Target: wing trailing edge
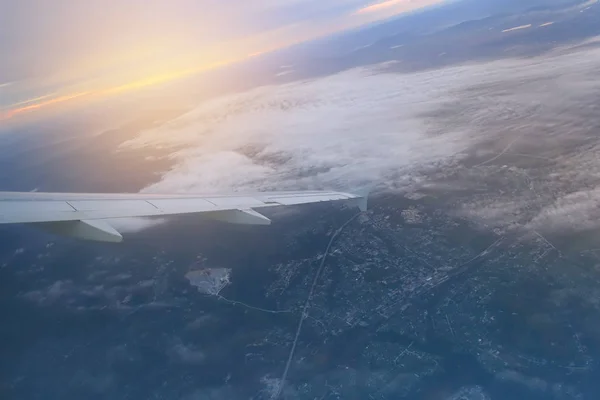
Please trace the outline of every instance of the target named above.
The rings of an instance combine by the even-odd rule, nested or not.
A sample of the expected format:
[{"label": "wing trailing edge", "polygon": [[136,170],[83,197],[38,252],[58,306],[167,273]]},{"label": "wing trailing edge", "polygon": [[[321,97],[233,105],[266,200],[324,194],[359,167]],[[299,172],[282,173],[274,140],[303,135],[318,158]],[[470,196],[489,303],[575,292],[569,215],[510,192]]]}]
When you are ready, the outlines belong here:
[{"label": "wing trailing edge", "polygon": [[162,217],[170,215],[195,214],[204,214],[208,218],[235,224],[258,225],[269,225],[272,221],[255,209],[323,202],[344,201],[356,206],[364,212],[367,207],[367,193],[360,194],[331,191],[297,191],[293,192],[259,192],[251,194],[215,194],[205,195],[183,194],[111,194],[0,192],[0,224],[21,223],[30,224],[54,233],[89,240],[109,242],[121,242],[124,237],[109,223],[110,219],[136,217]]}]

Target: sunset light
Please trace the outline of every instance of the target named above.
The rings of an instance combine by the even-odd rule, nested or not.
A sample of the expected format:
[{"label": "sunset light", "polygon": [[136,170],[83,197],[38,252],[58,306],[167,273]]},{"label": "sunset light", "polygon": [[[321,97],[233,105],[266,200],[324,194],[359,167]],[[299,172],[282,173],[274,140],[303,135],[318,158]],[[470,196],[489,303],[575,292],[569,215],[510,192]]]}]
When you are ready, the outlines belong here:
[{"label": "sunset light", "polygon": [[49,100],[41,101],[25,106],[17,108],[9,109],[3,116],[3,118],[11,118],[19,114],[40,109],[46,107],[63,103],[84,97],[89,97],[92,93],[90,92],[83,92],[77,93],[56,97]]},{"label": "sunset light", "polygon": [[84,101],[121,94],[182,79],[196,74],[227,65],[227,62],[216,63],[200,68],[182,70],[174,72],[155,75],[142,79],[134,80],[130,82],[109,87],[63,95],[45,95],[35,98],[19,102],[7,108],[4,112],[0,111],[0,120],[12,118],[18,115],[74,101]]},{"label": "sunset light", "polygon": [[581,400],[600,398],[600,0],[0,0],[0,399],[37,400],[250,400]]},{"label": "sunset light", "polygon": [[355,14],[364,14],[384,12],[389,12],[388,16],[431,5],[440,3],[440,0],[386,0],[384,1],[378,2],[359,9]]},{"label": "sunset light", "polygon": [[[119,7],[106,7],[104,2],[93,0],[82,2],[59,0],[55,3],[30,0],[13,4],[15,19],[22,15],[23,21],[0,45],[9,48],[19,47],[23,51],[7,58],[1,70],[0,82],[0,120],[22,117],[39,110],[65,109],[69,105],[120,95],[171,82],[267,54],[272,51],[372,22],[403,12],[441,2],[438,0],[392,0],[377,2],[355,0],[348,2],[348,7],[319,6],[322,16],[313,19],[297,20],[296,14],[303,15],[300,3],[266,27],[253,25],[251,16],[260,12],[271,13],[274,7],[265,4],[263,8],[240,3],[236,9],[214,5],[209,12],[199,4],[186,0],[170,5],[166,2],[128,2]],[[47,15],[48,21],[35,22],[35,27],[28,28],[27,19],[34,2],[36,14]],[[202,22],[191,15],[202,15]],[[0,26],[1,32],[9,26]]]}]

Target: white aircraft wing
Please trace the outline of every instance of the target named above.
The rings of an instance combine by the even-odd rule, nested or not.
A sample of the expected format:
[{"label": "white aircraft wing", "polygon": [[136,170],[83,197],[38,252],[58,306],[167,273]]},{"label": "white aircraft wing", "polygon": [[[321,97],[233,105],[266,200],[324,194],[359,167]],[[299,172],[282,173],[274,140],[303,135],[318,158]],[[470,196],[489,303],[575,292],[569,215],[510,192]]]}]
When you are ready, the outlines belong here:
[{"label": "white aircraft wing", "polygon": [[269,225],[271,220],[254,210],[269,207],[284,206],[327,201],[352,201],[362,209],[366,209],[366,196],[350,193],[330,191],[299,191],[295,192],[259,192],[251,194],[195,195],[174,194],[170,195],[150,194],[89,194],[67,193],[11,192],[0,192],[0,224],[19,223],[33,224],[56,233],[91,240],[115,242],[123,241],[121,234],[109,224],[108,219],[134,217],[151,217],[171,215],[203,213],[210,218],[238,224],[248,224]]}]

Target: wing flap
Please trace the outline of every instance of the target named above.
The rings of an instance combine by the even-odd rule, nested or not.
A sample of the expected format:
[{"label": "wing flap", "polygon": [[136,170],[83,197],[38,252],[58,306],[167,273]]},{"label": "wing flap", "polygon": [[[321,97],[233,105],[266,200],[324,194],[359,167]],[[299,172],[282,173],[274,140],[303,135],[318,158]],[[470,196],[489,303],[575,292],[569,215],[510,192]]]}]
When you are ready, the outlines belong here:
[{"label": "wing flap", "polygon": [[222,209],[226,209],[240,207],[260,207],[265,205],[265,203],[256,197],[246,196],[233,196],[211,197],[206,200],[213,204],[218,208]]},{"label": "wing flap", "polygon": [[157,208],[148,202],[143,200],[113,200],[109,201],[103,200],[88,200],[74,201],[72,200],[67,202],[76,210],[85,212],[112,211],[138,213],[151,213],[155,212]]},{"label": "wing flap", "polygon": [[195,212],[211,211],[216,209],[215,205],[205,199],[199,198],[195,199],[184,198],[180,199],[169,199],[147,200],[147,202],[159,210],[167,214],[175,212],[180,212],[184,211]]},{"label": "wing flap", "polygon": [[7,216],[13,214],[24,214],[36,212],[51,213],[55,213],[72,212],[76,210],[65,201],[38,201],[34,202],[28,201],[2,201],[0,204],[0,217]]},{"label": "wing flap", "polygon": [[27,223],[53,221],[73,220],[80,219],[76,210],[65,201],[14,201],[4,201],[0,202],[0,223]]}]

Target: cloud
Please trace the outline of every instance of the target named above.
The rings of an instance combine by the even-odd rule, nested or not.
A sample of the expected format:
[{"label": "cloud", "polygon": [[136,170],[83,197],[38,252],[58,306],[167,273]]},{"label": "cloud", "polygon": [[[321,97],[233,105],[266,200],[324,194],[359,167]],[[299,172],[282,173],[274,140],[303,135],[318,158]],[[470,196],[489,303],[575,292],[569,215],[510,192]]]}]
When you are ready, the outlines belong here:
[{"label": "cloud", "polygon": [[375,12],[383,10],[392,7],[396,6],[403,3],[410,3],[410,0],[386,0],[369,5],[358,10],[357,13],[364,13]]},{"label": "cloud", "polygon": [[[40,96],[35,99],[26,100],[11,106],[21,106],[19,107],[11,108],[6,111],[4,115],[0,114],[0,120],[4,117],[11,118],[19,114],[39,109],[53,105],[55,105],[89,96],[91,92],[80,92],[67,95],[54,97],[47,100],[48,96]],[[30,105],[23,105],[28,104]]]},{"label": "cloud", "polygon": [[356,14],[362,14],[386,12],[392,11],[391,15],[398,13],[407,11],[422,7],[440,3],[444,0],[384,0],[361,8],[356,11]]},{"label": "cloud", "polygon": [[499,229],[518,227],[581,229],[586,221],[600,221],[597,198],[600,193],[600,149],[594,133],[600,125],[598,99],[600,80],[595,72],[600,66],[600,50],[574,47],[535,58],[497,61],[408,74],[389,73],[383,65],[356,69],[317,79],[261,88],[208,101],[187,114],[123,143],[122,149],[160,146],[169,148],[176,165],[157,182],[147,187],[145,192],[190,192],[325,188],[351,189],[369,183],[377,183],[381,189],[412,193],[426,190],[444,199],[444,206],[459,214]]},{"label": "cloud", "polygon": [[[186,115],[126,143],[123,147],[164,146],[178,147],[171,155],[177,162],[177,166],[163,177],[162,181],[150,187],[148,191],[222,191],[277,187],[293,188],[323,186],[349,187],[375,181],[387,181],[388,185],[395,183],[397,173],[412,166],[436,162],[461,150],[460,132],[448,132],[436,137],[437,131],[430,132],[419,115],[432,107],[441,93],[448,89],[423,84],[431,77],[429,73],[418,75],[398,75],[381,73],[367,67],[316,80],[262,88],[205,103]],[[436,145],[440,140],[446,144],[442,147]]]},{"label": "cloud", "polygon": [[206,359],[206,354],[202,351],[201,351],[190,345],[187,345],[178,340],[169,350],[168,348],[167,355],[174,361],[180,363],[194,365],[200,365],[204,363]]}]

